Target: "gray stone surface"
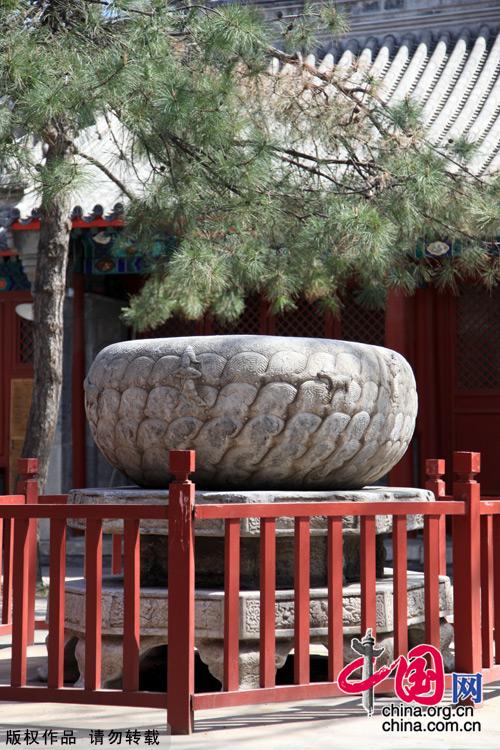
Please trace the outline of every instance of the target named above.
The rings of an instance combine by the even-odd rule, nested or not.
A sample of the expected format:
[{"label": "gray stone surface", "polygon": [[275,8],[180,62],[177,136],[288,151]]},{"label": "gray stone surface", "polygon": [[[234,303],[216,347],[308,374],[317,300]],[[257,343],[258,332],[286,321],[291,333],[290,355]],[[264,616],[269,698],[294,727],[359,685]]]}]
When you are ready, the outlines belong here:
[{"label": "gray stone surface", "polygon": [[[222,672],[224,613],[224,591],[204,589],[195,591],[195,644],[214,677],[220,679]],[[120,678],[122,669],[123,649],[122,639],[124,612],[123,580],[120,576],[104,577],[102,601],[102,627],[103,681],[105,686]],[[240,591],[240,687],[258,687],[260,623],[260,599],[258,591]],[[142,656],[158,645],[168,645],[168,591],[164,588],[141,589],[140,610],[140,652]],[[82,677],[85,669],[85,583],[83,579],[66,583],[65,634],[66,642],[77,639],[75,654]],[[391,657],[394,622],[392,570],[386,569],[384,578],[376,581],[376,615],[377,637],[387,648],[387,660]],[[277,645],[276,667],[281,667],[293,646],[294,622],[294,590],[277,591],[275,621]],[[410,645],[422,642],[424,632],[422,625],[425,619],[425,594],[423,573],[408,571],[408,621]],[[353,583],[343,588],[343,622],[345,659],[350,658],[349,650],[350,638],[361,633],[361,588],[359,583]],[[328,623],[328,592],[326,588],[312,588],[310,592],[310,633],[312,642],[327,645]],[[443,619],[452,613],[452,591],[449,577],[439,576],[439,592],[442,646],[448,651],[453,628]],[[447,654],[447,663],[451,665],[451,654]]]},{"label": "gray stone surface", "polygon": [[[224,591],[203,589],[195,592],[195,629],[198,638],[221,639],[223,635]],[[141,589],[140,621],[141,635],[157,635],[163,637],[167,636],[168,591],[164,588]],[[103,577],[102,612],[102,635],[123,635],[123,579],[119,576]],[[85,602],[85,581],[82,579],[66,583],[65,628],[75,635],[85,632],[84,606]],[[240,591],[240,639],[245,640],[260,640],[260,599],[258,591]],[[392,569],[385,569],[385,577],[377,580],[376,619],[378,633],[391,632],[394,626]],[[359,634],[361,625],[361,588],[359,583],[351,583],[343,588],[343,622],[345,635]],[[422,573],[408,570],[408,624],[413,625],[423,622],[425,609],[424,594],[424,577]],[[294,607],[294,590],[276,591],[276,638],[293,637]],[[318,637],[328,635],[327,588],[313,588],[310,592],[310,614],[311,634]],[[441,617],[452,613],[452,588],[448,577],[440,576],[439,588]]]},{"label": "gray stone surface", "polygon": [[206,336],[129,341],[108,346],[97,356],[85,381],[87,415],[95,441],[110,463],[142,486],[166,487],[169,480],[168,449],[197,449],[197,470],[194,478],[199,487],[222,489],[236,487],[251,489],[314,489],[359,488],[380,478],[403,456],[413,433],[417,407],[415,380],[409,364],[398,354],[386,348],[341,341],[267,336]]},{"label": "gray stone surface", "polygon": [[[249,504],[295,502],[357,502],[384,501],[390,513],[391,501],[431,502],[435,499],[430,491],[408,488],[367,487],[360,491],[308,492],[262,491],[197,491],[196,503],[200,505],[207,503],[245,503]],[[224,520],[195,520],[195,553],[196,587],[224,587]],[[167,544],[164,536],[168,533],[168,520],[141,520],[141,584],[145,586],[167,585]],[[164,491],[134,488],[72,490],[68,497],[71,504],[104,504],[108,503],[130,505],[139,503],[159,505],[168,503],[168,494]],[[243,589],[259,588],[260,552],[260,520],[255,518],[241,519],[241,573],[240,584]],[[277,542],[276,584],[278,588],[292,587],[294,575],[294,519],[280,516],[276,521]],[[327,579],[327,550],[326,546],[327,520],[325,516],[311,516],[311,586],[325,586]],[[344,581],[359,580],[360,543],[359,539],[360,517],[347,515],[343,517],[344,541]],[[385,557],[382,535],[392,531],[392,515],[378,515],[376,519],[376,552],[377,576],[382,575]],[[123,534],[123,522],[119,519],[103,521],[104,532]],[[420,529],[423,524],[422,515],[408,515],[407,524],[409,530]],[[84,529],[84,519],[69,519],[69,525]]]},{"label": "gray stone surface", "polygon": [[[288,492],[282,491],[196,491],[195,504],[246,503],[250,504],[296,502],[384,502],[387,506],[387,515],[376,515],[376,534],[383,534],[392,531],[391,502],[432,502],[436,499],[431,491],[418,488],[379,487],[375,486],[356,491],[349,490]],[[168,492],[134,487],[94,488],[71,490],[68,495],[68,504],[116,504],[133,505],[140,504],[157,505],[168,504]],[[195,536],[219,537],[224,535],[224,520],[195,520]],[[159,519],[141,519],[140,534],[168,534],[168,521]],[[260,521],[256,518],[241,519],[240,530],[241,536],[260,536]],[[293,519],[279,516],[276,521],[276,536],[294,536]],[[343,527],[345,534],[359,534],[360,516],[343,515]],[[326,516],[311,516],[311,536],[326,534]],[[104,519],[103,531],[107,533],[123,533],[123,521],[119,519]],[[423,517],[417,514],[407,516],[407,531],[423,528]],[[74,528],[85,529],[84,519],[68,518],[68,524]]]},{"label": "gray stone surface", "polygon": [[[222,536],[216,537],[198,536],[195,545],[195,584],[197,588],[224,588],[224,540]],[[165,537],[160,535],[142,535],[140,544],[141,586],[155,586],[168,585],[167,547]],[[254,536],[243,536],[240,541],[240,589],[246,590],[259,588],[260,576],[260,540]],[[278,589],[293,588],[294,582],[295,559],[294,540],[293,536],[278,536],[276,540],[276,585]],[[326,532],[321,536],[317,534],[311,537],[310,546],[310,585],[314,587],[327,586],[327,539]],[[344,582],[360,580],[360,536],[348,533],[343,540],[343,570]],[[382,576],[386,555],[383,537],[379,534],[376,539],[376,576]]]}]

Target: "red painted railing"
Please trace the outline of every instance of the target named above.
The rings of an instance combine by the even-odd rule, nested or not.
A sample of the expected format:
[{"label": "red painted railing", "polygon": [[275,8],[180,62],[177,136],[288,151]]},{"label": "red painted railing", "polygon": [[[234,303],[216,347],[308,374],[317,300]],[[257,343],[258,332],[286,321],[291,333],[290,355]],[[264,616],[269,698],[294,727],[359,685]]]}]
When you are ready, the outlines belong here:
[{"label": "red painted railing", "polygon": [[[342,581],[342,518],[347,515],[361,518],[361,632],[370,626],[376,633],[375,516],[392,514],[394,623],[395,653],[407,653],[407,515],[423,514],[424,518],[425,641],[440,647],[439,576],[446,572],[446,518],[452,518],[454,594],[455,670],[470,673],[482,670],[485,682],[500,678],[500,499],[481,498],[475,475],[479,472],[479,453],[455,453],[453,495],[446,495],[443,481],[444,461],[428,461],[428,488],[436,492],[437,502],[291,502],[260,504],[194,504],[194,486],[188,477],[194,469],[194,451],[172,451],[169,465],[176,479],[170,486],[168,506],[66,505],[65,496],[36,498],[33,464],[25,464],[18,496],[0,497],[0,522],[4,528],[3,626],[12,632],[11,685],[0,685],[0,700],[54,701],[167,708],[168,721],[174,733],[190,733],[195,711],[200,709],[341,695],[335,679],[343,665]],[[195,576],[194,523],[197,519],[223,519],[225,524],[224,649],[223,683],[221,692],[194,693]],[[140,586],[140,519],[169,519],[168,568],[176,574],[169,577],[167,693],[139,692]],[[85,684],[83,688],[66,687],[63,682],[65,547],[66,524],[69,517],[86,520],[86,597]],[[245,518],[260,518],[260,688],[239,690],[240,574],[240,521]],[[113,568],[118,571],[123,553],[124,596],[123,677],[121,690],[101,689],[102,522],[106,519],[122,519],[125,533],[114,540]],[[276,521],[282,517],[294,518],[295,571],[294,582],[294,685],[275,685]],[[328,682],[310,682],[309,665],[310,639],[310,519],[314,516],[327,516],[328,626]],[[34,618],[35,525],[38,518],[50,518],[50,575],[48,643],[49,674],[47,687],[27,685],[27,649],[33,638]],[[379,684],[379,692],[392,689],[392,679]]]},{"label": "red painted railing", "polygon": [[[139,692],[139,569],[139,520],[144,519],[167,519],[169,514],[169,506],[138,505],[131,507],[120,505],[66,505],[66,495],[36,497],[36,466],[36,461],[26,465],[30,477],[21,477],[27,487],[24,495],[0,496],[0,520],[10,532],[3,537],[3,560],[9,560],[1,591],[5,617],[0,634],[12,633],[12,649],[10,685],[0,685],[0,700],[53,701],[167,708],[167,695],[160,693]],[[122,519],[124,526],[125,557],[124,578],[125,613],[123,639],[124,657],[123,690],[101,690],[102,523],[104,519]],[[83,689],[64,686],[64,608],[65,604],[66,530],[68,518],[85,519],[85,574],[86,582],[85,605],[85,684]],[[36,523],[39,518],[48,518],[50,522],[50,583],[48,605],[48,620],[35,623]],[[35,625],[48,629],[48,687],[27,685],[28,644],[32,643]]]}]

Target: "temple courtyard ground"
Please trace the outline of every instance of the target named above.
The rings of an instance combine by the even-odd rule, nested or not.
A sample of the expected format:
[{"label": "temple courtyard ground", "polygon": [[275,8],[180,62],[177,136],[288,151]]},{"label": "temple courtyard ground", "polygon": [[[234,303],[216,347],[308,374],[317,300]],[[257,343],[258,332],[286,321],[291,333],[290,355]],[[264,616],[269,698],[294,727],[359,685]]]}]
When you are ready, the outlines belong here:
[{"label": "temple courtyard ground", "polygon": [[187,750],[202,750],[210,748],[225,750],[385,750],[461,750],[498,749],[500,745],[500,684],[487,688],[485,704],[475,712],[474,719],[481,722],[481,731],[473,733],[387,733],[382,730],[383,717],[379,714],[369,719],[360,713],[359,700],[338,699],[269,705],[201,712],[197,714],[195,734],[188,736],[167,737],[162,723],[162,711],[127,708],[77,706],[73,705],[4,703],[0,705],[0,747],[5,747],[6,729],[15,729],[38,729],[41,735],[46,728],[58,731],[60,736],[65,728],[74,730],[76,739],[75,748],[93,748],[90,738],[91,729],[104,729],[104,748],[115,747],[107,741],[110,730],[119,730],[138,729],[142,737],[138,745],[122,743],[122,747],[152,747],[144,742],[145,730],[159,729],[159,748],[178,747]]},{"label": "temple courtyard ground", "polygon": [[[389,720],[381,714],[382,708],[393,701],[385,697],[376,699],[376,714],[369,720],[361,708],[359,697],[272,704],[197,712],[194,735],[170,737],[166,732],[164,723],[166,714],[161,710],[38,703],[0,702],[0,748],[12,747],[12,743],[7,744],[7,732],[20,731],[20,747],[60,747],[68,744],[60,741],[66,729],[74,732],[76,750],[114,747],[119,745],[116,739],[122,731],[121,748],[161,748],[178,747],[184,750],[203,750],[207,748],[226,750],[454,750],[500,750],[500,682],[484,687],[484,704],[474,712],[473,720],[481,723],[481,729],[470,732],[464,730],[464,718],[458,718],[458,731],[430,731],[424,720],[422,732],[384,731],[383,724]],[[29,649],[29,679],[33,679],[46,656],[45,631],[36,631],[36,644]],[[9,682],[10,658],[9,637],[0,637],[0,684]],[[38,744],[27,744],[23,738],[27,729],[38,731]],[[146,732],[154,729],[158,730],[158,744],[146,743]],[[126,740],[126,730],[137,731],[138,744]],[[44,614],[45,600],[37,599],[37,618]],[[54,731],[53,742],[44,742],[44,731]],[[96,740],[96,730],[103,730],[102,744]]]}]

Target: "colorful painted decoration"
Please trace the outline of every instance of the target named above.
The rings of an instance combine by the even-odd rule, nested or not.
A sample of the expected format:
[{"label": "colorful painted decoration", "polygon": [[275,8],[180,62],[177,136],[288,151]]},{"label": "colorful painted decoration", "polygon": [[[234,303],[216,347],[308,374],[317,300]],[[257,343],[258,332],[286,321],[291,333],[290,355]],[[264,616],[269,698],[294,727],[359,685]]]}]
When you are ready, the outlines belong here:
[{"label": "colorful painted decoration", "polygon": [[159,239],[149,248],[140,248],[128,237],[124,237],[121,228],[107,227],[106,228],[76,229],[72,230],[72,244],[76,270],[85,274],[100,275],[125,274],[146,274],[150,272],[156,260],[163,256],[169,256],[175,245],[174,238]]}]

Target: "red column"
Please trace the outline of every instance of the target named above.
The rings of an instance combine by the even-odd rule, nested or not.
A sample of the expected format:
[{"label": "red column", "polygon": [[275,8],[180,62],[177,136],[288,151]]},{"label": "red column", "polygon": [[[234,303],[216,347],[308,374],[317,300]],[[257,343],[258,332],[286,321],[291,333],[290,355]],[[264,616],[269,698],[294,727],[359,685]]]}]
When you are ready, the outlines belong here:
[{"label": "red column", "polygon": [[333,314],[331,311],[327,310],[325,313],[325,337],[331,339],[341,339],[341,319],[339,315],[335,316]]},{"label": "red column", "polygon": [[75,488],[82,488],[86,486],[86,461],[85,428],[86,421],[85,412],[83,384],[86,372],[85,361],[85,307],[84,303],[85,285],[85,278],[83,274],[73,273],[73,288],[74,292],[73,305],[73,339],[72,368],[72,432],[73,436],[72,449],[72,483]]},{"label": "red column", "polygon": [[419,475],[417,479],[417,487],[425,480],[425,460],[430,456],[443,455],[447,461],[450,454],[447,434],[452,417],[449,407],[451,402],[453,385],[447,364],[452,356],[452,344],[447,326],[448,319],[450,315],[448,295],[430,286],[416,290],[414,301],[414,317],[412,325],[415,341],[414,367],[419,397],[419,409],[416,434],[418,438],[419,458]]},{"label": "red column", "polygon": [[262,296],[260,299],[260,311],[259,334],[266,335],[275,335],[275,330],[276,316],[271,313],[271,303]]},{"label": "red column", "polygon": [[[406,358],[412,358],[409,322],[409,310],[410,300],[399,291],[391,290],[387,294],[385,324],[385,345],[401,354]],[[411,445],[402,458],[389,474],[389,482],[391,486],[410,486],[414,483],[412,450]]]}]

